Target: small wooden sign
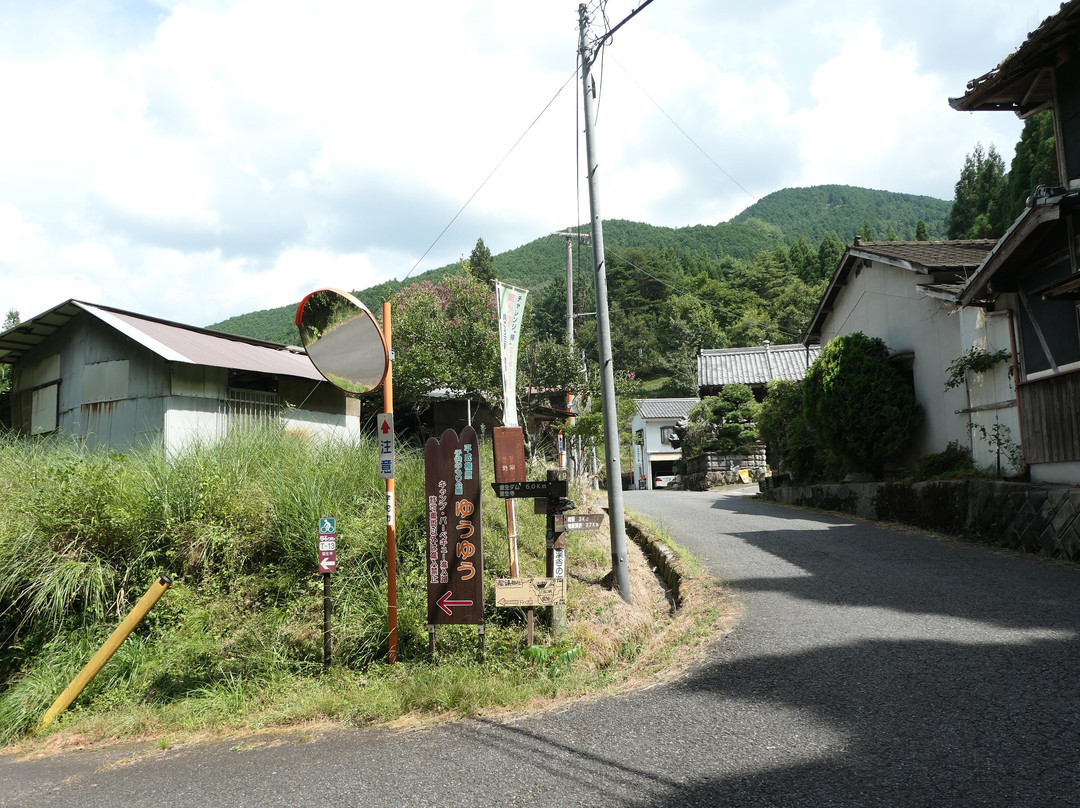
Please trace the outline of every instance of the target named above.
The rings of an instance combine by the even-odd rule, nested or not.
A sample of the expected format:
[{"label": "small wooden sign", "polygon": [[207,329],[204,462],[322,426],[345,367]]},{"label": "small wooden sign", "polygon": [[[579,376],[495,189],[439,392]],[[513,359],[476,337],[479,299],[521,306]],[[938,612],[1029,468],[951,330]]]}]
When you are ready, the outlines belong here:
[{"label": "small wooden sign", "polygon": [[562,527],[560,527],[560,519],[556,518],[556,530],[569,530],[569,531],[598,529],[602,526],[604,518],[604,514],[586,514],[565,514],[561,516]]},{"label": "small wooden sign", "polygon": [[524,482],[526,478],[526,466],[523,433],[522,427],[495,427],[493,431],[495,478],[496,483]]},{"label": "small wooden sign", "polygon": [[567,483],[564,479],[554,481],[533,481],[501,483],[497,482],[490,484],[498,498],[530,498],[540,496],[554,498],[566,497],[567,491]]},{"label": "small wooden sign", "polygon": [[496,607],[528,607],[562,605],[566,605],[566,578],[543,578],[526,577],[514,578],[496,579]]}]

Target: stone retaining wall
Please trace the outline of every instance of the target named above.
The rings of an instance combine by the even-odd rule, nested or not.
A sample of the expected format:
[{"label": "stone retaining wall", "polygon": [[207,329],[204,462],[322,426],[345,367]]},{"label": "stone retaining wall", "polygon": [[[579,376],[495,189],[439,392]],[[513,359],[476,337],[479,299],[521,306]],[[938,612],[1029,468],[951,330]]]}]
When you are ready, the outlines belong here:
[{"label": "stone retaining wall", "polygon": [[681,487],[687,490],[705,491],[714,486],[736,484],[746,481],[740,477],[740,471],[746,471],[749,475],[750,481],[755,482],[764,478],[769,474],[764,445],[759,450],[750,455],[713,452],[703,454],[686,460],[686,473],[680,476]]},{"label": "stone retaining wall", "polygon": [[796,486],[777,485],[768,478],[759,482],[762,498],[796,505],[840,512],[870,519],[899,522],[927,529],[966,536],[1015,549],[1039,553],[1063,560],[1080,561],[1080,489],[1062,486],[1043,486],[994,480],[933,481],[914,483],[886,482]]}]

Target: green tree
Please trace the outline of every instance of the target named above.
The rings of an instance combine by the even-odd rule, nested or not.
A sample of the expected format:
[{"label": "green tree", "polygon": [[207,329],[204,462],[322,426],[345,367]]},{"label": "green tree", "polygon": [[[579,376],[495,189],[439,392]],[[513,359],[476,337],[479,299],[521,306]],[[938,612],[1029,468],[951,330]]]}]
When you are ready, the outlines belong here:
[{"label": "green tree", "polygon": [[910,384],[889,360],[888,348],[881,339],[856,332],[831,339],[808,371],[803,384],[804,411],[807,421],[824,445],[841,458],[848,470],[871,473],[880,478],[885,463],[909,441],[922,420],[922,413]]},{"label": "green tree", "polygon": [[891,225],[886,236],[886,241],[898,241],[899,237],[894,227]]},{"label": "green tree", "polygon": [[819,278],[819,259],[806,237],[801,235],[789,249],[789,262],[797,275],[804,281],[813,282]]},{"label": "green tree", "polygon": [[724,386],[717,395],[707,397],[690,409],[687,416],[688,426],[682,445],[683,457],[691,457],[712,451],[735,454],[749,454],[753,452],[759,437],[755,423],[758,407],[749,386],[742,384],[730,384]]},{"label": "green tree", "polygon": [[929,235],[926,223],[921,219],[916,223],[915,236],[915,241],[929,241]]},{"label": "green tree", "polygon": [[862,241],[874,241],[876,238],[876,231],[873,225],[870,221],[865,221],[859,231],[859,236]]},{"label": "green tree", "polygon": [[771,461],[777,463],[781,471],[790,474],[795,481],[818,481],[838,478],[843,475],[836,457],[823,446],[809,426],[804,415],[802,382],[794,381],[776,380],[769,383],[766,395],[758,412],[757,423],[761,439],[767,444]]},{"label": "green tree", "polygon": [[497,277],[497,272],[495,262],[490,251],[486,246],[482,238],[478,239],[467,261],[469,272],[479,281],[484,284],[490,286]]},{"label": "green tree", "polygon": [[1027,199],[1038,186],[1055,186],[1060,184],[1057,162],[1053,116],[1051,111],[1046,110],[1027,119],[1016,147],[1008,176],[1004,219],[1006,226],[1018,217],[1024,210]]},{"label": "green tree", "polygon": [[948,237],[954,239],[998,238],[1004,232],[1005,226],[1004,200],[1006,188],[1004,162],[992,144],[985,153],[981,144],[976,144],[974,151],[967,155],[960,177],[955,186],[955,197],[949,220]]},{"label": "green tree", "polygon": [[482,398],[493,404],[501,399],[501,387],[495,299],[492,289],[469,275],[452,275],[441,278],[436,285],[428,281],[406,287],[393,297],[395,365],[394,378],[395,400],[421,411],[429,405],[431,392],[442,389],[453,391],[467,397]]},{"label": "green tree", "polygon": [[828,231],[822,239],[818,252],[818,278],[827,279],[831,277],[837,268],[845,251],[845,244],[835,231]]},{"label": "green tree", "polygon": [[[11,413],[10,390],[12,382],[10,365],[0,363],[0,427],[11,427]],[[6,332],[20,324],[20,318],[18,310],[11,308],[6,315],[0,333]]]}]

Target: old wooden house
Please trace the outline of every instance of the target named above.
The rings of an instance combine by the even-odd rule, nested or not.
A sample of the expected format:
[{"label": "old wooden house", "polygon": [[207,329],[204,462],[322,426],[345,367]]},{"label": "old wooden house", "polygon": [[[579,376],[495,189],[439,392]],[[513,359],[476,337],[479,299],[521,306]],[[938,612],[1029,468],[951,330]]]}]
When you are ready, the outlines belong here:
[{"label": "old wooden house", "polygon": [[12,428],[27,436],[58,432],[78,437],[89,446],[121,451],[154,443],[174,452],[195,441],[218,439],[231,429],[258,421],[273,421],[298,432],[351,439],[360,434],[360,403],[324,381],[302,349],[215,332],[100,305],[70,299],[0,335],[0,361],[13,367]]},{"label": "old wooden house", "polygon": [[1080,243],[1080,0],[1071,0],[1035,30],[1019,48],[988,73],[969,82],[964,96],[949,100],[954,109],[965,111],[1004,111],[1025,118],[1043,110],[1053,110],[1059,186],[1036,189],[1022,213],[958,293],[960,304],[981,314],[984,323],[1001,323],[1015,358],[1015,393],[1023,451],[1033,481],[1080,484]]}]

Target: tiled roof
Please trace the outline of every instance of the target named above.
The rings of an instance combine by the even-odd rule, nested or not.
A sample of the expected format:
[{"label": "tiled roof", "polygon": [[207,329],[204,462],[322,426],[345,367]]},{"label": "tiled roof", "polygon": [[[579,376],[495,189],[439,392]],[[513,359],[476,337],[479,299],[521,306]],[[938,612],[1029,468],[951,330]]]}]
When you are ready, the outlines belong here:
[{"label": "tiled roof", "polygon": [[1062,52],[1076,48],[1073,43],[1080,28],[1080,0],[1071,0],[1062,4],[1057,14],[1046,18],[1015,51],[1005,57],[996,68],[968,83],[966,93],[958,98],[950,98],[949,103],[955,109],[965,111],[1008,110],[1025,117],[1042,108],[1048,108],[1054,101],[1054,77],[1052,69],[1060,63]]},{"label": "tiled roof", "polygon": [[680,398],[678,399],[636,399],[635,402],[638,406],[640,415],[646,419],[681,419],[686,417],[689,410],[700,401],[696,398]]},{"label": "tiled roof", "polygon": [[751,385],[761,385],[773,380],[799,381],[805,376],[806,368],[817,358],[820,348],[816,346],[807,347],[800,344],[790,344],[726,349],[703,349],[698,356],[698,388],[715,387],[736,383]]},{"label": "tiled roof", "polygon": [[323,379],[303,350],[279,344],[221,333],[74,300],[70,300],[27,321],[0,335],[0,363],[13,363],[32,347],[36,345],[80,314],[88,314],[168,361],[285,375],[316,380]]},{"label": "tiled roof", "polygon": [[878,241],[857,243],[850,248],[851,252],[866,257],[910,264],[912,269],[927,271],[973,270],[978,267],[996,243],[996,239],[979,239],[975,240],[933,241]]},{"label": "tiled roof", "polygon": [[846,285],[852,272],[867,261],[894,267],[926,276],[921,283],[942,284],[960,283],[971,277],[995,247],[998,241],[990,239],[944,241],[891,241],[857,242],[846,249],[823,295],[816,312],[804,335],[804,343],[820,340],[822,327],[841,291]]}]

